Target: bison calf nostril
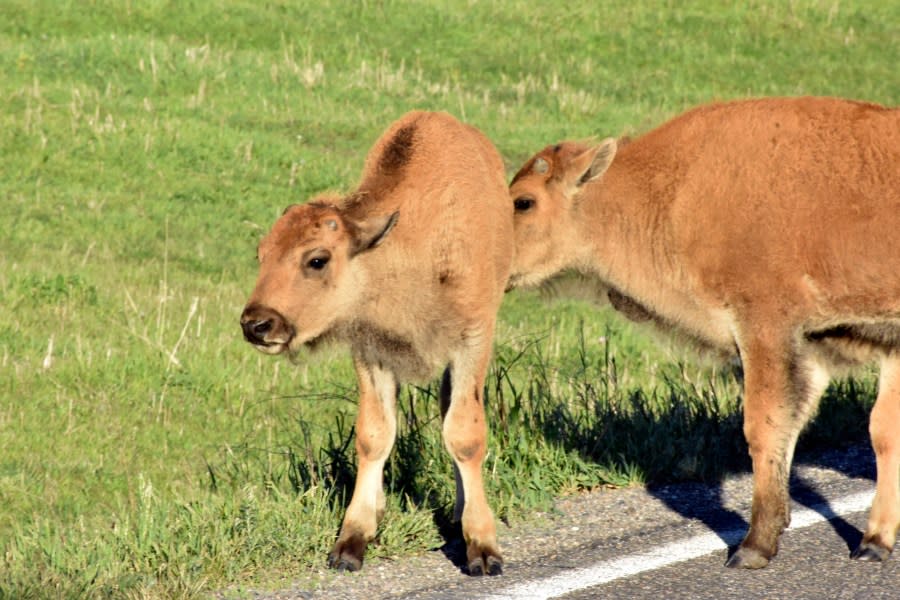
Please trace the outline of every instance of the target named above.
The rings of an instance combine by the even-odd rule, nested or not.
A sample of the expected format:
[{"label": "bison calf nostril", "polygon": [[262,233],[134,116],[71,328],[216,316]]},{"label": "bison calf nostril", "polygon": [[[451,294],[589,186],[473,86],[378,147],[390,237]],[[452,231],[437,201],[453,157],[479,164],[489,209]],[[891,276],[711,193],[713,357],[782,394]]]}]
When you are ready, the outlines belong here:
[{"label": "bison calf nostril", "polygon": [[272,320],[263,320],[261,321],[256,321],[251,323],[251,327],[254,334],[259,337],[262,337],[272,329]]},{"label": "bison calf nostril", "polygon": [[259,343],[263,342],[265,337],[273,328],[273,323],[271,319],[255,320],[252,319],[242,322],[242,327],[245,338],[252,343]]}]

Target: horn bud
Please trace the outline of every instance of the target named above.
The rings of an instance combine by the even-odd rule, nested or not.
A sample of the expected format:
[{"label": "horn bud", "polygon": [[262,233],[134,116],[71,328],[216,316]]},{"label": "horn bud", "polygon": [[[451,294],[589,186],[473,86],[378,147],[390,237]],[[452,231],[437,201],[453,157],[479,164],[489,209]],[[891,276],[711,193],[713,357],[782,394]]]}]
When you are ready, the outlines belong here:
[{"label": "horn bud", "polygon": [[542,174],[546,173],[549,169],[549,164],[547,160],[541,157],[537,157],[534,162],[532,169],[534,173],[538,174]]}]

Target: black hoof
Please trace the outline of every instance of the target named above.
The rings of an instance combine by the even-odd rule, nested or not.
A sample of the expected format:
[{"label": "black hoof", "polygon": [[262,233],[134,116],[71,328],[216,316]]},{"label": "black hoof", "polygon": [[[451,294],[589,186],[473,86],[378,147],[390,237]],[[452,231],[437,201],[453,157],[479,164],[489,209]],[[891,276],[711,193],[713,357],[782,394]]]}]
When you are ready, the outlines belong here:
[{"label": "black hoof", "polygon": [[501,575],[503,570],[502,565],[502,561],[499,557],[493,556],[487,556],[485,559],[479,558],[471,561],[468,565],[468,572],[470,576],[479,577],[486,574],[492,576]]},{"label": "black hoof", "polygon": [[339,572],[355,572],[361,570],[361,565],[351,561],[345,559],[341,559],[332,567]]},{"label": "black hoof", "polygon": [[502,561],[498,558],[490,555],[487,559],[487,574],[491,576],[501,575],[503,571]]},{"label": "black hoof", "polygon": [[726,561],[725,566],[729,568],[734,568],[757,569],[766,567],[770,560],[757,550],[745,547],[741,547]]},{"label": "black hoof", "polygon": [[887,560],[891,554],[891,550],[885,548],[877,544],[870,542],[862,542],[850,555],[851,559],[867,562],[883,562]]},{"label": "black hoof", "polygon": [[359,571],[362,565],[360,561],[352,557],[344,555],[344,556],[333,554],[329,555],[327,563],[330,568],[343,572],[352,572]]},{"label": "black hoof", "polygon": [[353,535],[343,540],[339,540],[333,548],[328,557],[327,564],[330,568],[345,572],[355,572],[361,569],[366,546],[365,539],[360,535]]}]

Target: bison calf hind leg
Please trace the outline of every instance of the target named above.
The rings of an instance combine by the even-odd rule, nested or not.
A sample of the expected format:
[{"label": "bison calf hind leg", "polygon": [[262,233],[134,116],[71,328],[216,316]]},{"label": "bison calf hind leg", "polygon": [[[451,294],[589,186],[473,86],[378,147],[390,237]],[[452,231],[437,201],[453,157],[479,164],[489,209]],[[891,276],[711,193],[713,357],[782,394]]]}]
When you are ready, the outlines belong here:
[{"label": "bison calf hind leg", "polygon": [[870,417],[870,433],[872,445],[875,452],[877,473],[876,490],[865,533],[860,544],[850,556],[856,560],[881,562],[888,559],[892,551],[900,524],[900,357],[895,355],[883,360],[882,364],[878,395]]}]

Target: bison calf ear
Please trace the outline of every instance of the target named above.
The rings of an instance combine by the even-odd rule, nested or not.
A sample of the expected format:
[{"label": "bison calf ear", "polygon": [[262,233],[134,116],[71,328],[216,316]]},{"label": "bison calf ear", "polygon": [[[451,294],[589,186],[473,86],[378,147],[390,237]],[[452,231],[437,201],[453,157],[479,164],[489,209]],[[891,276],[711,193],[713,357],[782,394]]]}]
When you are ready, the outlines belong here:
[{"label": "bison calf ear", "polygon": [[386,216],[378,216],[369,218],[364,221],[359,221],[355,223],[355,230],[352,243],[351,256],[374,248],[380,245],[396,224],[399,218],[399,211]]},{"label": "bison calf ear", "polygon": [[574,186],[579,187],[602,176],[606,171],[614,159],[617,149],[617,141],[613,138],[607,138],[594,147],[580,154],[573,159],[572,172],[575,177]]}]

